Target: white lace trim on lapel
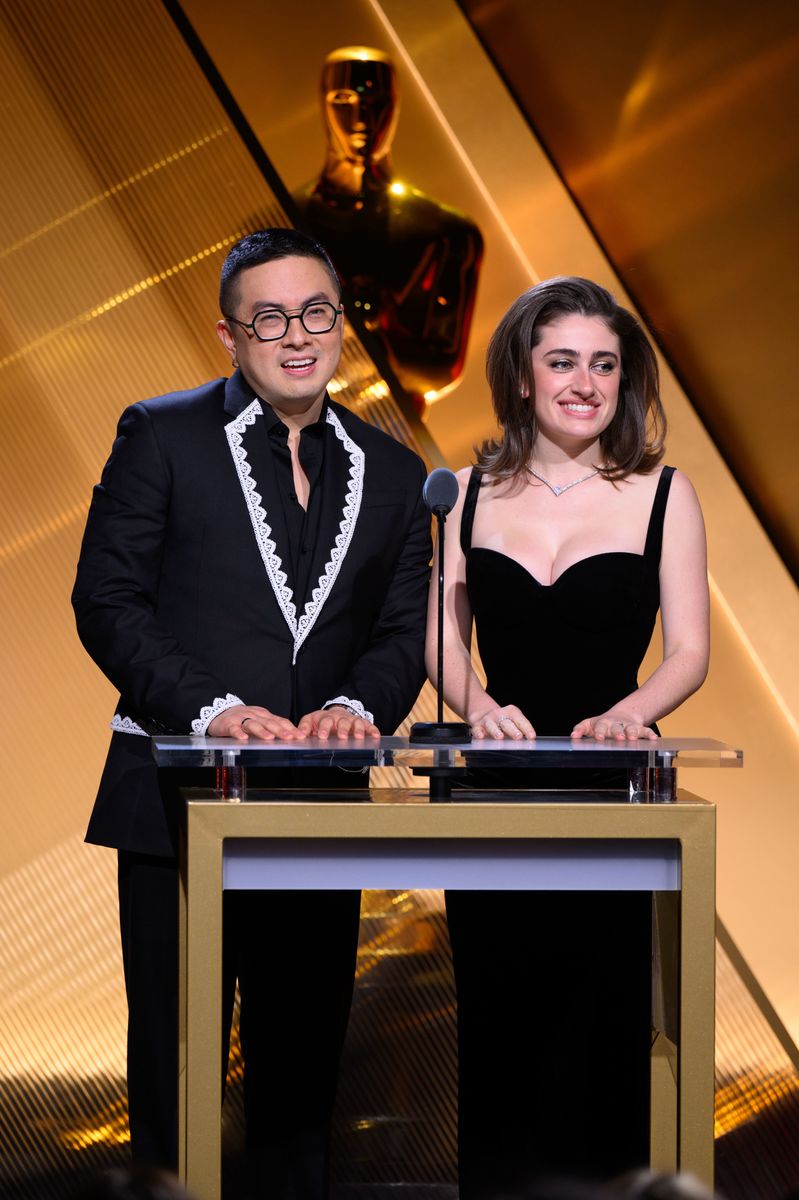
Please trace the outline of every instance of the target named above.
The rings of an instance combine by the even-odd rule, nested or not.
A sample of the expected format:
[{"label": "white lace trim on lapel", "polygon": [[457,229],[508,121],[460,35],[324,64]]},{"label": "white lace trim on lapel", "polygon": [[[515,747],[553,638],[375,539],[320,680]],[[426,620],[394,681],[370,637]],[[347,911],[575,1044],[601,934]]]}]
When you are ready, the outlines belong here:
[{"label": "white lace trim on lapel", "polygon": [[365,458],[364,452],[349,436],[335,413],[328,408],[326,419],[349,455],[350,463],[348,484],[339,529],[324,569],[301,616],[297,617],[297,608],[279,555],[256,482],[252,475],[243,441],[245,430],[264,412],[257,398],[236,418],[226,426],[226,433],[261,556],[276,599],[294,641],[292,663],[296,663],[299,650],[314,624],[337,576],[350,545],[362,501]]}]

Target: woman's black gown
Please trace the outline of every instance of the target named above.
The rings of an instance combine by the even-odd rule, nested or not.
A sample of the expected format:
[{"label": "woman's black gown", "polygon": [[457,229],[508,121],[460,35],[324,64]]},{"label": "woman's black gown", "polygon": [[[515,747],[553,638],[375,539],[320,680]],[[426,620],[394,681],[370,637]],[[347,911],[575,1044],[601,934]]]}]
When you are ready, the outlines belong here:
[{"label": "woman's black gown", "polygon": [[[519,1188],[537,1176],[560,1174],[605,1178],[648,1162],[651,1017],[651,893],[650,892],[448,892],[447,908],[458,998],[460,1200],[482,1200]],[[579,720],[602,713],[637,688],[637,673],[651,638],[659,604],[659,567],[664,516],[673,469],[664,466],[658,483],[643,554],[613,552],[594,555],[571,566],[550,586],[541,585],[523,566],[500,552],[471,546],[472,528],[482,477],[472,472],[462,516],[461,543],[466,559],[468,592],[489,693],[499,705],[519,705],[540,736],[567,736]],[[557,779],[515,770],[501,781],[516,787],[616,787],[618,778],[587,779],[585,771],[559,773]],[[475,770],[470,786],[497,786],[496,776]]]}]

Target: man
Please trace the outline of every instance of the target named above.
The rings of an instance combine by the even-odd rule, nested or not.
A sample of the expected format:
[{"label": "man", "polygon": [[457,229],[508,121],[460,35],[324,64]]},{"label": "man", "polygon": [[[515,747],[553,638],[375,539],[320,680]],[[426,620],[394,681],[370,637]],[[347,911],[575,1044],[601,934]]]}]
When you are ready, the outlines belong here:
[{"label": "man", "polygon": [[[177,1062],[177,904],[176,841],[180,815],[179,785],[191,780],[156,768],[146,734],[165,731],[247,738],[366,737],[393,731],[410,709],[423,679],[425,591],[430,553],[428,516],[421,501],[424,466],[414,453],[329,400],[325,389],[340,361],[343,319],[338,279],[322,246],[294,230],[274,229],[248,235],[232,248],[222,268],[218,333],[235,369],[231,378],[133,405],[122,416],[112,453],[93,496],[73,597],[80,637],[92,657],[120,691],[112,741],[87,840],[118,849],[123,958],[129,1010],[128,1085],[133,1158],[172,1167],[176,1162]],[[351,999],[359,910],[358,893],[229,893],[225,900],[225,1003],[231,1011],[235,981],[239,978],[247,1143],[255,1189],[276,1197],[324,1196],[328,1134],[338,1061]],[[294,782],[307,786],[342,784],[341,774],[301,772]],[[287,782],[270,771],[269,782]]]}]

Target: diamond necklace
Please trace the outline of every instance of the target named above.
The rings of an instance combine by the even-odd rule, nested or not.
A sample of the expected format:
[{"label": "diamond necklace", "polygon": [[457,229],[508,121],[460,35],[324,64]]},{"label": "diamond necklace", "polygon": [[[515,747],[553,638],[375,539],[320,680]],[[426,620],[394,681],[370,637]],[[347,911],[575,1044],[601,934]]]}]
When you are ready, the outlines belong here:
[{"label": "diamond necklace", "polygon": [[599,474],[599,469],[596,468],[589,473],[563,486],[554,485],[547,479],[533,468],[528,465],[525,470],[541,482],[545,484],[550,491],[557,497],[574,487],[590,479]]}]

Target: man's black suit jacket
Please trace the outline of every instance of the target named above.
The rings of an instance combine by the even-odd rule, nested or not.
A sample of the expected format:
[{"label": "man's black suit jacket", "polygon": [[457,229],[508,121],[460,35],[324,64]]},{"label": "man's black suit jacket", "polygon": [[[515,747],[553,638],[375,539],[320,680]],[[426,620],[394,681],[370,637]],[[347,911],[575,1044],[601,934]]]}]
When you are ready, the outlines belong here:
[{"label": "man's black suit jacket", "polygon": [[324,411],[326,441],[319,527],[312,561],[310,597],[301,612],[295,604],[287,571],[286,534],[261,403],[237,371],[232,378],[135,404],[122,414],[113,451],[93,496],[73,596],[80,639],[120,694],[111,746],[87,836],[90,841],[140,853],[173,856],[175,833],[145,733],[203,733],[215,715],[236,703],[256,704],[293,720],[337,699],[370,716],[383,732],[393,732],[411,707],[423,680],[423,651],[431,524],[421,499],[424,463],[406,447],[328,399]]}]

